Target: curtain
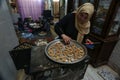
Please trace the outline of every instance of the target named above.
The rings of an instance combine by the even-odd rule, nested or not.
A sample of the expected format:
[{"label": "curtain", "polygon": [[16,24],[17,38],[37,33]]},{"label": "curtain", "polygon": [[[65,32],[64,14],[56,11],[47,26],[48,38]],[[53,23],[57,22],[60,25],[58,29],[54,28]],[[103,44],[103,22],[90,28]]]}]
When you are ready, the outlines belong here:
[{"label": "curtain", "polygon": [[44,8],[44,2],[43,1],[45,0],[17,0],[18,5],[18,9],[20,14],[23,20],[26,16],[27,17],[31,16],[33,20],[38,20],[41,15]]}]

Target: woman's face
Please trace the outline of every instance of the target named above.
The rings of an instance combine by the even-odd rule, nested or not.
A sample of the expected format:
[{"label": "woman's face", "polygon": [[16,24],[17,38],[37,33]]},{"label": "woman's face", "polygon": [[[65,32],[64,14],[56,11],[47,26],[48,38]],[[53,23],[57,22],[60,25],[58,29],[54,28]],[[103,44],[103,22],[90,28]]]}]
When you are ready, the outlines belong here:
[{"label": "woman's face", "polygon": [[79,13],[78,18],[78,19],[81,23],[85,23],[87,21],[88,17],[88,13]]}]

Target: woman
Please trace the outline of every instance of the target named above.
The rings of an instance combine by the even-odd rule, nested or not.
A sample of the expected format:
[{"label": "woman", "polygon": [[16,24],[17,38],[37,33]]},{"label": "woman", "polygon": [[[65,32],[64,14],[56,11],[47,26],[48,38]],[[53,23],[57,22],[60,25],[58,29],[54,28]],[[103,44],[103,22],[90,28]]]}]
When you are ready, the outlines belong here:
[{"label": "woman", "polygon": [[75,12],[69,14],[65,16],[57,23],[56,23],[55,27],[55,31],[59,36],[61,38],[66,42],[64,43],[69,43],[71,39],[77,40],[77,41],[81,43],[85,34],[88,34],[90,29],[90,19],[94,11],[94,6],[90,3],[86,3],[82,5],[76,10],[78,11],[73,11]]}]

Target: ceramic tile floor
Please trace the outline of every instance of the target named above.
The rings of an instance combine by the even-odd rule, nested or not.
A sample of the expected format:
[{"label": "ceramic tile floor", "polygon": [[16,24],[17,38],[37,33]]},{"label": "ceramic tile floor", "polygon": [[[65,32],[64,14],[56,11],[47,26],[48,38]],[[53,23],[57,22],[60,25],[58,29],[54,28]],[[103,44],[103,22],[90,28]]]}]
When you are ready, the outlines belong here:
[{"label": "ceramic tile floor", "polygon": [[81,80],[104,80],[102,77],[97,74],[97,69],[92,67],[91,65],[88,65],[88,67],[85,74],[83,79]]},{"label": "ceramic tile floor", "polygon": [[[107,78],[108,77],[112,76],[110,77],[114,76],[112,77],[119,77],[119,75],[108,66],[106,65],[101,66],[97,68],[93,68],[90,64],[87,69],[85,74],[84,79],[81,80],[120,80],[117,78],[118,79],[111,78]],[[100,74],[99,76],[98,72],[104,71],[102,70],[107,71],[110,73],[112,73],[110,74],[109,73],[106,78],[105,77],[104,79]],[[112,75],[113,76],[110,75],[112,74]]]}]

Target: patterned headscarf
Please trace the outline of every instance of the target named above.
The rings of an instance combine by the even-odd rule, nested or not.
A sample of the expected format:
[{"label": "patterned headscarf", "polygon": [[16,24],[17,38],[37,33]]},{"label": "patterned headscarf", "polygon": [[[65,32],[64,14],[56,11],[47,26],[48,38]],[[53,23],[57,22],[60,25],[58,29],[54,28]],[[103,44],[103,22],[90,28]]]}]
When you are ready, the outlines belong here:
[{"label": "patterned headscarf", "polygon": [[[77,9],[78,10],[74,13],[76,13],[75,18],[75,24],[76,28],[78,31],[77,41],[81,43],[85,34],[88,34],[90,30],[90,18],[91,18],[94,11],[94,7],[93,4],[89,3],[86,3],[82,5]],[[80,13],[87,13],[88,15],[88,17],[85,23],[83,24],[81,24],[77,17],[78,17]]]}]

